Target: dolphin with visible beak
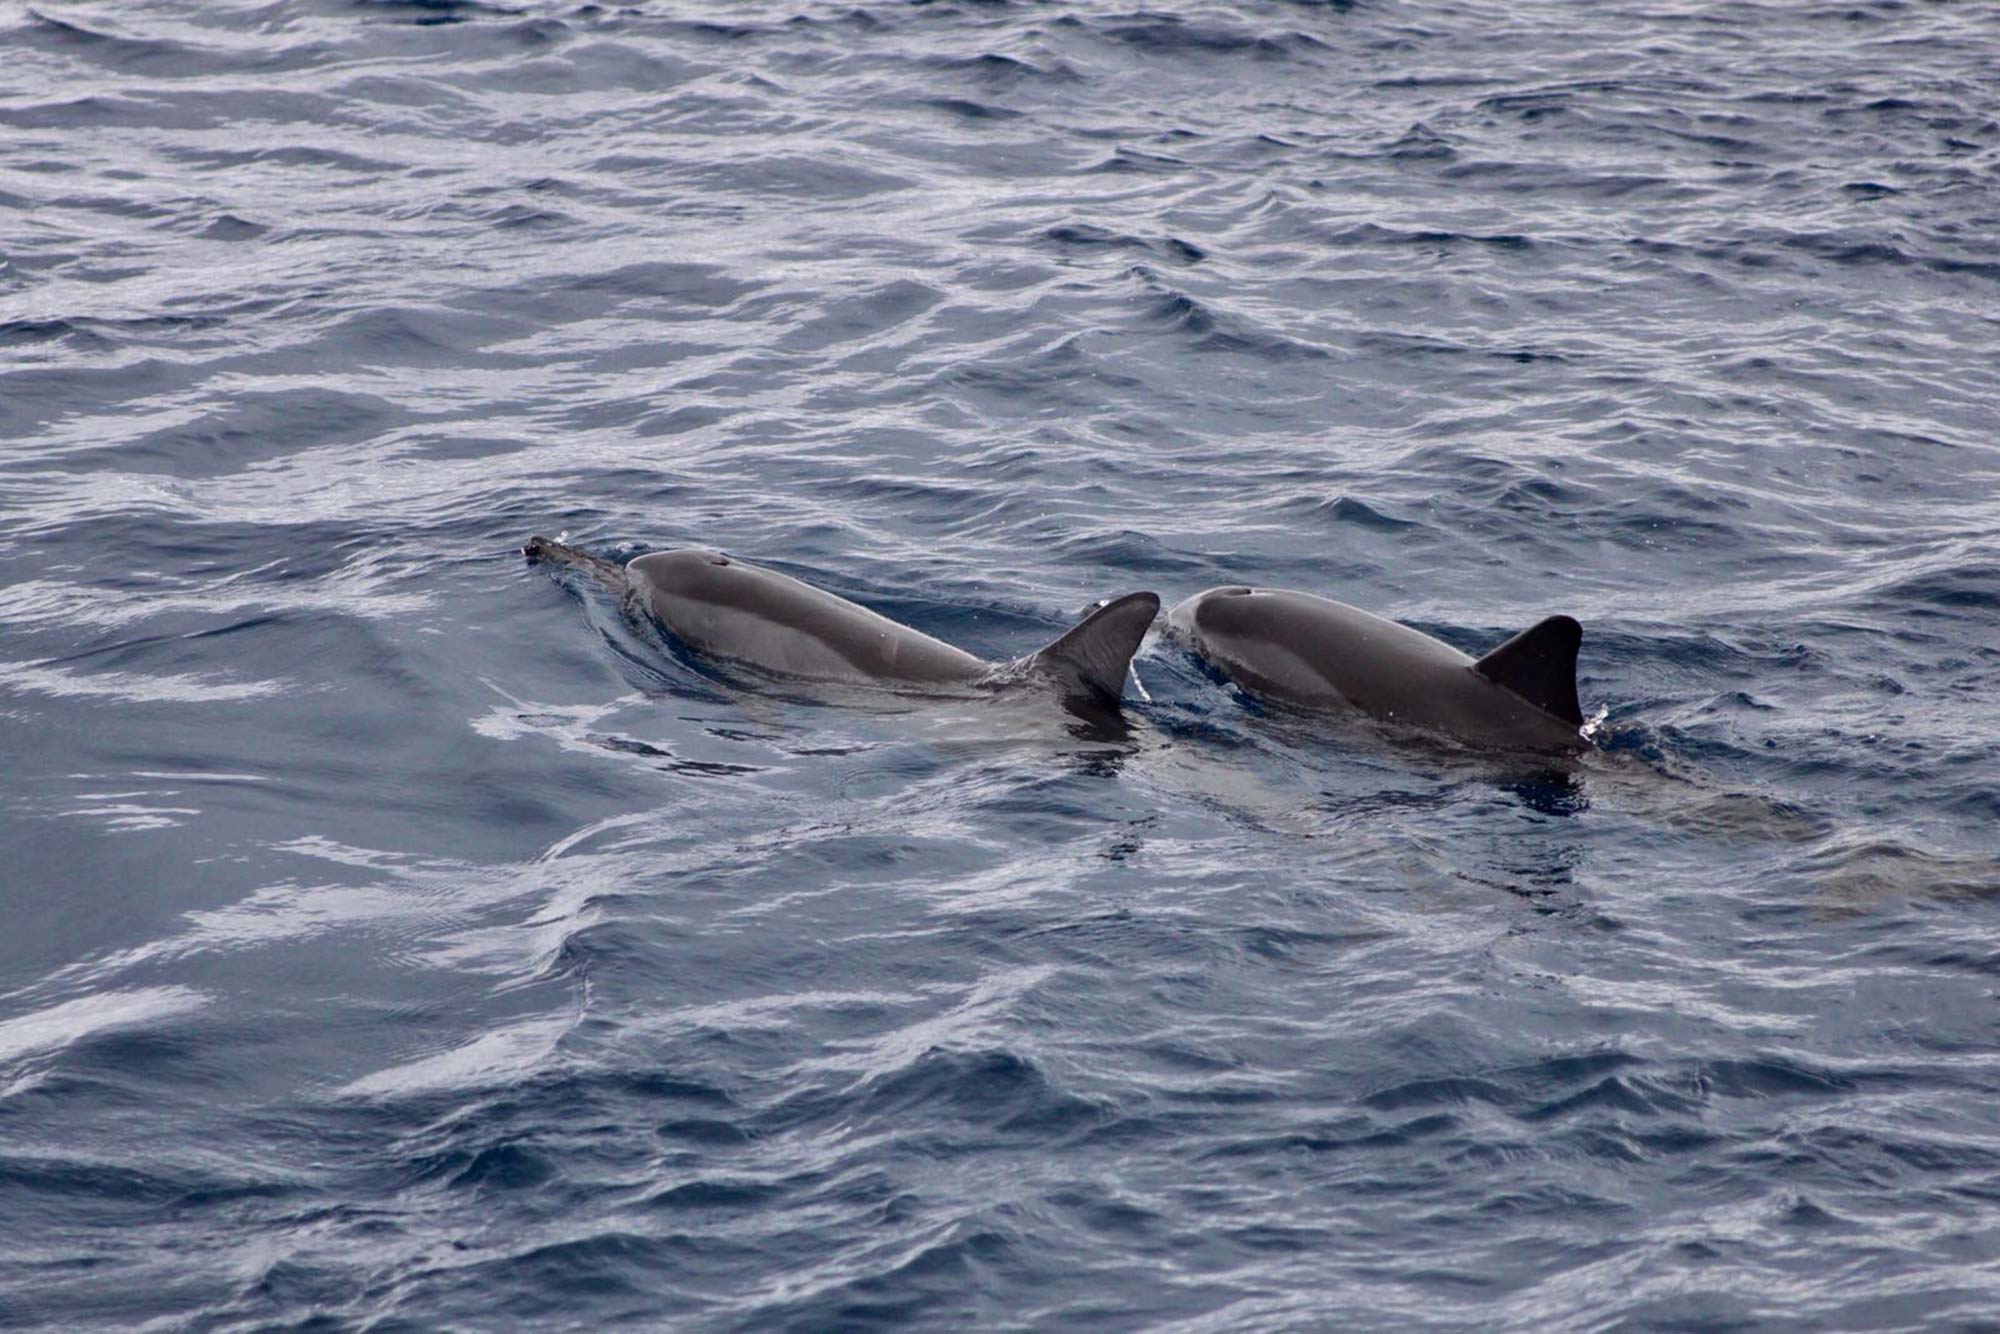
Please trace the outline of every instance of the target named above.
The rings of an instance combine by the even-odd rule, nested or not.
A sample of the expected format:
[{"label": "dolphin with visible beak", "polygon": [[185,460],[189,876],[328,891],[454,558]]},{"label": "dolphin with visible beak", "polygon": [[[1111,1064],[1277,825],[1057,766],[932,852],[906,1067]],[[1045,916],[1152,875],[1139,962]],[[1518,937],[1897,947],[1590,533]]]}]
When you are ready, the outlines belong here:
[{"label": "dolphin with visible beak", "polygon": [[1178,604],[1168,614],[1169,633],[1226,678],[1251,693],[1312,710],[1357,711],[1388,723],[1439,733],[1471,745],[1512,750],[1571,753],[1588,750],[1575,682],[1581,626],[1569,616],[1552,616],[1521,632],[1477,660],[1422,632],[1337,601],[1300,592],[1231,586],[1209,589]]},{"label": "dolphin with visible beak", "polygon": [[780,573],[712,551],[688,549],[643,554],[622,565],[537,536],[522,549],[530,558],[557,562],[583,570],[644,611],[696,654],[787,678],[928,693],[955,693],[1018,684],[1051,683],[1070,704],[1102,709],[1119,705],[1130,659],[1159,612],[1160,599],[1151,592],[1134,592],[1102,605],[1046,648],[1010,663],[991,663],[836,595]]}]

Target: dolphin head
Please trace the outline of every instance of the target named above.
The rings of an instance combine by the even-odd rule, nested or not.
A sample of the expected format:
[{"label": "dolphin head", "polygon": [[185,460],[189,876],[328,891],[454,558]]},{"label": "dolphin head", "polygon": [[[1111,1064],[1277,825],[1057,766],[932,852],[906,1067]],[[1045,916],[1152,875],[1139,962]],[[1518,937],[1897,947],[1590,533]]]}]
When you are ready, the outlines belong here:
[{"label": "dolphin head", "polygon": [[681,624],[698,606],[729,602],[745,583],[747,570],[719,552],[692,548],[651,553],[634,559],[626,567],[629,576],[663,620],[671,624]]},{"label": "dolphin head", "polygon": [[1213,588],[1189,597],[1174,606],[1167,614],[1168,633],[1177,641],[1191,645],[1197,641],[1204,624],[1213,618],[1217,605],[1227,600],[1251,596],[1256,591],[1247,586],[1236,585]]}]

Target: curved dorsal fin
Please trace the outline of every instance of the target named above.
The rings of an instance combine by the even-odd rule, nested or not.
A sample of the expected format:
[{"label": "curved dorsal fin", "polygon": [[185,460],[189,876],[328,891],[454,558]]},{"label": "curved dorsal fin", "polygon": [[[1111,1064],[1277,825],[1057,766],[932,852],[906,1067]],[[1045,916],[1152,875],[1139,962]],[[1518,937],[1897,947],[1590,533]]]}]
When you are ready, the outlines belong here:
[{"label": "curved dorsal fin", "polygon": [[1119,597],[1094,611],[1049,646],[1023,660],[1025,666],[1051,674],[1073,693],[1085,693],[1100,702],[1115,704],[1121,699],[1129,661],[1158,614],[1160,599],[1152,592],[1138,592]]},{"label": "curved dorsal fin", "polygon": [[1505,688],[1544,711],[1578,727],[1583,723],[1575,684],[1576,662],[1582,634],[1580,624],[1568,615],[1552,616],[1517,634],[1477,661],[1472,669],[1490,681]]}]

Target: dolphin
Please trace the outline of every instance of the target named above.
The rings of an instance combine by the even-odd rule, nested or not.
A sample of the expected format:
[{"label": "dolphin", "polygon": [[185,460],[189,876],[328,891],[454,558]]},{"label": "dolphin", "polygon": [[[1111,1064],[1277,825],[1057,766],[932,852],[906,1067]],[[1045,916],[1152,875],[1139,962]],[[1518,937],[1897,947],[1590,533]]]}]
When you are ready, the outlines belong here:
[{"label": "dolphin", "polygon": [[686,549],[647,553],[620,565],[543,537],[534,537],[522,549],[529,558],[563,563],[590,573],[633,607],[644,610],[695,653],[781,677],[928,693],[959,693],[1026,682],[1053,683],[1068,704],[1105,709],[1119,705],[1130,659],[1158,614],[1160,599],[1152,592],[1134,592],[1106,603],[1042,650],[1010,663],[991,663],[836,595],[780,573],[714,551]]},{"label": "dolphin", "polygon": [[1384,721],[1439,733],[1470,745],[1520,751],[1575,753],[1589,750],[1575,684],[1576,659],[1582,636],[1577,620],[1554,615],[1518,634],[1477,660],[1422,632],[1337,601],[1301,592],[1229,586],[1206,590],[1178,604],[1168,614],[1169,633],[1219,673],[1251,693],[1314,710],[1359,712]]}]

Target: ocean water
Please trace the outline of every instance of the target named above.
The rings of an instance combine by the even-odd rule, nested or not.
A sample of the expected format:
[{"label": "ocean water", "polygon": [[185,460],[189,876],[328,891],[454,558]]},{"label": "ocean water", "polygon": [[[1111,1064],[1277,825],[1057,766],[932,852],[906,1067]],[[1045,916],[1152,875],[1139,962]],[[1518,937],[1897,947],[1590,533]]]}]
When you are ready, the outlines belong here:
[{"label": "ocean water", "polygon": [[[104,3],[0,3],[0,1007],[0,1325],[64,1328],[2000,1329],[2000,8],[1982,4],[1418,2],[1163,4]],[[1580,689],[1601,749],[1565,773],[1361,736],[1263,710],[1157,639],[1140,651],[1122,728],[1081,728],[1043,708],[800,696],[723,676],[518,548],[538,531],[616,556],[699,543],[788,571],[995,659],[1032,651],[1103,596],[1247,582],[1338,596],[1476,651],[1558,610],[1585,623]]]}]

